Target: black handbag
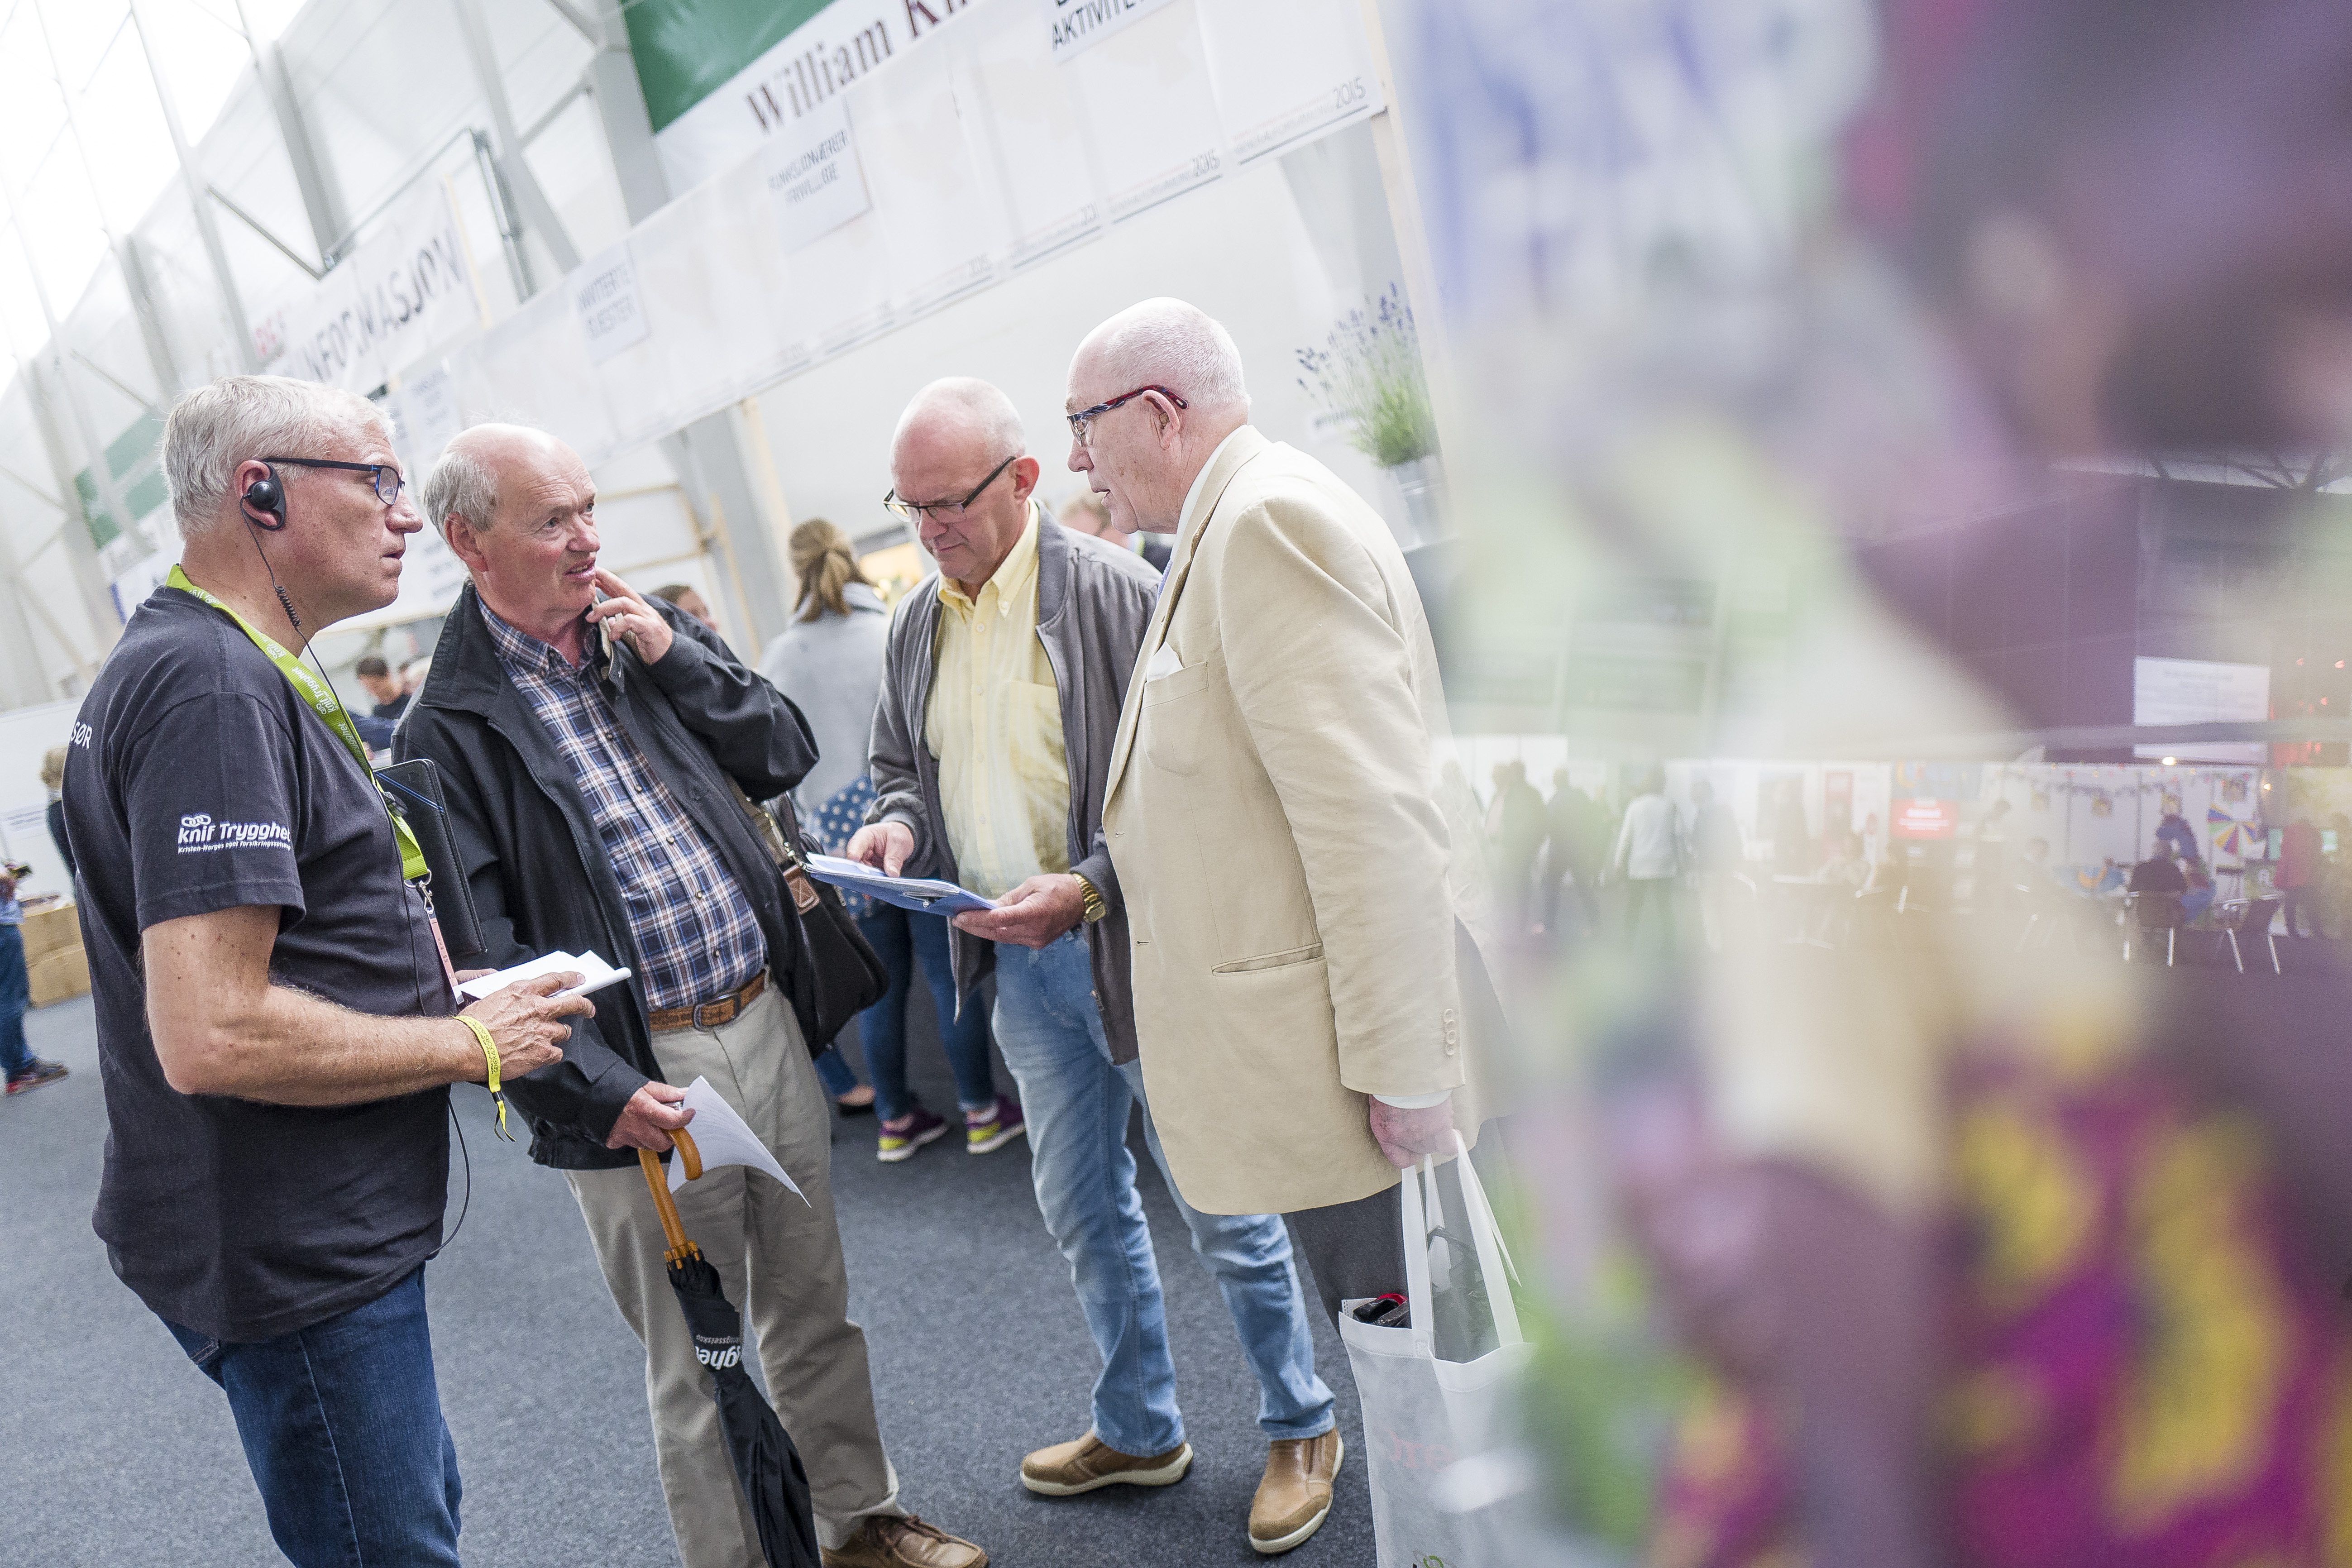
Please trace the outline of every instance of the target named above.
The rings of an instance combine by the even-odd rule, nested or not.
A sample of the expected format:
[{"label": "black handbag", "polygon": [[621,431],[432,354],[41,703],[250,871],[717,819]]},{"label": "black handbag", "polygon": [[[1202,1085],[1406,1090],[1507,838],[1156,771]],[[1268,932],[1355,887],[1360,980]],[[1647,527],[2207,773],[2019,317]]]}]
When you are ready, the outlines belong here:
[{"label": "black handbag", "polygon": [[784,987],[812,1056],[821,1055],[850,1020],[884,997],[889,984],[888,972],[847,911],[836,889],[810,876],[803,857],[808,848],[818,847],[802,832],[789,797],[781,795],[767,807],[753,803],[737,787],[735,792],[774,860],[802,942]]},{"label": "black handbag", "polygon": [[374,769],[374,774],[412,829],[430,872],[425,883],[428,908],[436,921],[449,959],[456,965],[482,953],[486,945],[448,823],[448,808],[434,762],[421,758]]}]

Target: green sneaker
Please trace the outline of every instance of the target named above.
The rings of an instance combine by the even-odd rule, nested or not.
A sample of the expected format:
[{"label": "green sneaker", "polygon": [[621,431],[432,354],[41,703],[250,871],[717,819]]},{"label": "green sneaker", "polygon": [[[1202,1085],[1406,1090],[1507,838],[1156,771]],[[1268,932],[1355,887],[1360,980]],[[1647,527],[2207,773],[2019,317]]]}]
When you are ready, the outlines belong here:
[{"label": "green sneaker", "polygon": [[978,1155],[989,1153],[1024,1135],[1026,1131],[1022,1110],[1018,1101],[1000,1094],[990,1110],[965,1113],[965,1125],[968,1154]]},{"label": "green sneaker", "polygon": [[923,1146],[942,1137],[949,1129],[944,1119],[918,1105],[905,1120],[904,1124],[895,1129],[887,1122],[883,1123],[878,1138],[877,1157],[882,1163],[899,1163],[911,1158]]}]

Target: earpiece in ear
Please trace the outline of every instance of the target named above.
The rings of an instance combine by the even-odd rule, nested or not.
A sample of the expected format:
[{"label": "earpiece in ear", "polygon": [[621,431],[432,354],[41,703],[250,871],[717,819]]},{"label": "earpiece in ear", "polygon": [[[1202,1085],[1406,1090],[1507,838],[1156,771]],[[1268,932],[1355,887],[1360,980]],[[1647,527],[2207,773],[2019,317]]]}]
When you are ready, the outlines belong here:
[{"label": "earpiece in ear", "polygon": [[286,503],[282,482],[273,468],[268,468],[267,477],[252,482],[244,492],[243,500],[247,510],[248,521],[266,531],[276,531],[283,530],[288,522],[285,513]]}]

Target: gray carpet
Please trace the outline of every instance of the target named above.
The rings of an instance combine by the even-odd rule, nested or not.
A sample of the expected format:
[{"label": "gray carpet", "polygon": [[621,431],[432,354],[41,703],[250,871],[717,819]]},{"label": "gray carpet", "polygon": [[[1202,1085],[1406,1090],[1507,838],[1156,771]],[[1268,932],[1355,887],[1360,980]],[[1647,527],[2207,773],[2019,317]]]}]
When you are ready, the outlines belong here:
[{"label": "gray carpet", "polygon": [[[1044,1230],[1029,1186],[1024,1144],[975,1159],[945,1140],[897,1167],[875,1161],[871,1118],[837,1122],[835,1177],[856,1316],[869,1333],[883,1431],[912,1510],[984,1545],[1000,1566],[1256,1563],[1244,1527],[1265,1449],[1255,1422],[1256,1394],[1214,1283],[1196,1261],[1159,1176],[1134,1139],[1160,1264],[1194,1469],[1178,1487],[1047,1500],[1013,1479],[1023,1452],[1083,1432],[1097,1360],[1059,1257]],[[0,1220],[0,1308],[15,1366],[0,1399],[0,1473],[10,1495],[0,1563],[242,1568],[278,1561],[223,1398],[111,1271],[89,1224],[106,1132],[90,1009],[85,999],[37,1011],[26,1020],[36,1051],[74,1069],[64,1083],[0,1101],[0,1160],[9,1200]],[[473,1160],[470,1214],[427,1276],[441,1389],[465,1476],[464,1551],[479,1568],[677,1563],[646,1429],[640,1351],[608,1299],[565,1184],[488,1135],[486,1098],[466,1088],[458,1102]],[[1344,1353],[1318,1312],[1318,1367],[1339,1394],[1349,1455],[1331,1521],[1286,1562],[1310,1568],[1374,1560],[1357,1413]],[[955,1100],[920,1001],[910,1011],[916,1086],[932,1106]],[[452,1168],[452,1222],[466,1181]]]}]

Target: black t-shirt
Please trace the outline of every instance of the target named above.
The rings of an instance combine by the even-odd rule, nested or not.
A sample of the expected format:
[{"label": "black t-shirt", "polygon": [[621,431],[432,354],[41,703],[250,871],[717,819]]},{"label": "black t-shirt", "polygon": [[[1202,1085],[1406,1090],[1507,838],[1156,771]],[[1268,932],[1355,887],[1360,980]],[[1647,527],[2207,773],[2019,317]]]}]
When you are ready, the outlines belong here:
[{"label": "black t-shirt", "polygon": [[442,1016],[453,1006],[422,899],[404,884],[393,831],[374,786],[342,743],[232,620],[168,586],[138,609],[84,703],[71,736],[64,794],[79,871],[81,922],[91,973],[110,1131],[94,1224],[121,1279],[163,1318],[230,1342],[275,1338],[373,1300],[433,1255],[440,1246],[446,1179],[446,1089],[332,1109],[287,1107],[174,1090],[164,1079],[147,1024],[140,936],[157,922],[241,906],[280,906],[271,979],[355,1011],[384,1016]]}]

